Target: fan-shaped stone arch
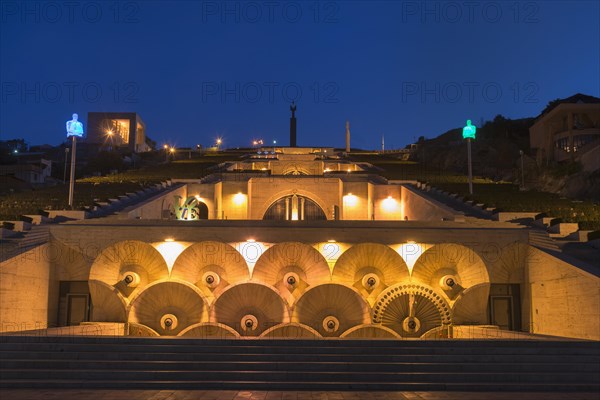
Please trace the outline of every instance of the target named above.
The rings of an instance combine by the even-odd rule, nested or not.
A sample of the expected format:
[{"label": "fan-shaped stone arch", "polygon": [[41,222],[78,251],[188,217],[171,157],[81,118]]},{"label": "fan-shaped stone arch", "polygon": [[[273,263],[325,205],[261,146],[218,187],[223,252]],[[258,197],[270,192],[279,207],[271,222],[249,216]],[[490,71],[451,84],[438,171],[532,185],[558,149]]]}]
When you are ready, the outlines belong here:
[{"label": "fan-shaped stone arch", "polygon": [[499,250],[498,258],[496,256],[491,264],[489,275],[490,275],[490,281],[494,283],[523,283],[525,275],[525,266],[528,262],[528,258],[532,255],[531,246],[527,244],[519,242],[514,242]]},{"label": "fan-shaped stone arch", "polygon": [[127,323],[128,329],[128,336],[135,337],[157,337],[161,335],[157,332],[145,325],[131,322]]},{"label": "fan-shaped stone arch", "polygon": [[130,299],[147,285],[151,283],[168,277],[169,271],[166,263],[163,257],[154,247],[147,243],[134,240],[129,240],[116,243],[104,249],[94,261],[91,267],[89,279],[103,282],[118,289],[124,296]]},{"label": "fan-shaped stone arch", "polygon": [[224,290],[213,304],[211,311],[211,321],[224,324],[234,329],[242,336],[258,336],[268,328],[281,323],[289,321],[289,311],[286,302],[275,289],[266,285],[252,282],[233,285]]},{"label": "fan-shaped stone arch", "polygon": [[178,336],[211,339],[222,339],[239,338],[240,336],[234,329],[224,324],[206,322],[192,325],[186,328],[179,333]]},{"label": "fan-shaped stone arch", "polygon": [[455,300],[458,295],[464,290],[472,286],[483,283],[489,283],[489,276],[486,265],[482,259],[474,250],[462,245],[451,243],[436,244],[424,252],[417,260],[412,270],[411,281],[429,286],[437,290],[442,293],[451,301]]},{"label": "fan-shaped stone arch", "polygon": [[193,285],[181,282],[168,281],[150,284],[133,299],[129,311],[128,321],[145,325],[162,335],[175,336],[188,326],[208,321],[208,310],[206,301],[200,291]]},{"label": "fan-shaped stone arch", "polygon": [[227,286],[249,280],[249,271],[247,263],[239,252],[229,244],[213,241],[203,241],[192,245],[185,249],[176,259],[170,276],[174,279],[179,279],[196,285],[210,302],[223,291]]},{"label": "fan-shaped stone arch", "polygon": [[353,339],[401,339],[401,337],[398,333],[387,327],[382,325],[368,324],[363,324],[349,329],[341,335],[342,338]]},{"label": "fan-shaped stone arch", "polygon": [[325,258],[315,249],[310,245],[298,242],[283,242],[275,245],[266,250],[258,260],[253,270],[252,279],[276,287],[280,293],[284,296],[289,304],[293,304],[296,299],[310,286],[330,281],[330,270]]},{"label": "fan-shaped stone arch", "polygon": [[292,322],[298,322],[310,326],[325,337],[336,337],[352,327],[370,322],[370,309],[368,304],[357,290],[339,284],[327,283],[310,288],[297,300],[292,316]]},{"label": "fan-shaped stone arch", "polygon": [[271,339],[276,338],[299,339],[310,339],[319,338],[323,337],[317,331],[310,327],[306,325],[298,323],[283,323],[270,328],[261,334],[261,338],[266,338]]},{"label": "fan-shaped stone arch", "polygon": [[408,284],[409,278],[409,271],[405,262],[398,253],[386,245],[375,243],[363,243],[352,246],[341,255],[333,268],[332,281],[354,287],[366,298],[371,306],[377,297],[386,287],[403,282]]},{"label": "fan-shaped stone arch", "polygon": [[483,283],[478,285],[473,286],[462,292],[453,305],[452,310],[452,323],[458,325],[483,325],[488,323],[488,302],[490,290],[490,283]]},{"label": "fan-shaped stone arch", "polygon": [[95,280],[90,280],[88,284],[90,292],[92,307],[92,311],[91,320],[95,322],[126,322],[126,313],[127,301],[119,291],[115,287],[101,281]]},{"label": "fan-shaped stone arch", "polygon": [[380,323],[396,332],[403,337],[418,337],[432,328],[450,323],[451,312],[450,307],[441,295],[437,293],[431,288],[426,286],[413,284],[401,284],[389,288],[380,294],[373,309],[373,323]]}]

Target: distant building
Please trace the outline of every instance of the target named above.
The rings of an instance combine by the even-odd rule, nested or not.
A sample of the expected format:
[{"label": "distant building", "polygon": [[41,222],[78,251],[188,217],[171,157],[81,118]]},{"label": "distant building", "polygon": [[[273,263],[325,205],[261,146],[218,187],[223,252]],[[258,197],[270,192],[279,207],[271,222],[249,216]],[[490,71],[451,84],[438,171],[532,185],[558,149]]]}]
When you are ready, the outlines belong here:
[{"label": "distant building", "polygon": [[87,143],[99,144],[103,147],[110,148],[127,148],[133,152],[144,152],[150,150],[146,143],[145,125],[140,116],[136,113],[100,112],[88,112]]},{"label": "distant building", "polygon": [[42,184],[46,182],[46,178],[51,176],[51,161],[40,158],[39,162],[24,164],[4,165],[0,166],[0,176],[10,176],[30,184]]},{"label": "distant building", "polygon": [[585,170],[596,170],[600,168],[600,112],[600,98],[579,94],[552,103],[544,110],[530,129],[530,143],[539,165],[555,162],[560,162],[569,160],[581,162]]}]

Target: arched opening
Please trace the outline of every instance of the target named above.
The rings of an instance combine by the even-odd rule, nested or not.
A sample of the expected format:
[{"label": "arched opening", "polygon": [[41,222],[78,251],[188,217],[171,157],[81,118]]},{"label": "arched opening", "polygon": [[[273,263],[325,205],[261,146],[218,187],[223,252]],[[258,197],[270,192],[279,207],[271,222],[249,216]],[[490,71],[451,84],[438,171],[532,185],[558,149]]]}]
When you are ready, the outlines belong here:
[{"label": "arched opening", "polygon": [[273,203],[267,210],[263,218],[265,220],[326,220],[327,218],[325,213],[317,203],[307,197],[295,195],[292,195],[283,197]]},{"label": "arched opening", "polygon": [[197,204],[198,219],[208,219],[209,212],[208,210],[208,206],[203,202],[199,201]]}]

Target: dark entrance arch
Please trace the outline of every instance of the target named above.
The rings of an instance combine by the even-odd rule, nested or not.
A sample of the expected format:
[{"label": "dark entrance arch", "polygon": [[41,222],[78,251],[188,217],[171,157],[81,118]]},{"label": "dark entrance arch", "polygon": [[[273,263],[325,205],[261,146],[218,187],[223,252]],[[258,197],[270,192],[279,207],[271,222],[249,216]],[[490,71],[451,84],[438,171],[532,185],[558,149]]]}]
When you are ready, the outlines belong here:
[{"label": "dark entrance arch", "polygon": [[198,211],[198,219],[208,219],[208,213],[209,215],[208,206],[204,203],[199,201],[196,206]]}]

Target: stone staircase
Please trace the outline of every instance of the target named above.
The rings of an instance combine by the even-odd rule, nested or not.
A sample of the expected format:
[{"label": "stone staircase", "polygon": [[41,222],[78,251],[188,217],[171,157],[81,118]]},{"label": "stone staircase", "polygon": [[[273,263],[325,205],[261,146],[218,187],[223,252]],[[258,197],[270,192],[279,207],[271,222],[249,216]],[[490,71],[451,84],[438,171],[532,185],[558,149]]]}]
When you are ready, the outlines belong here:
[{"label": "stone staircase", "polygon": [[533,228],[528,231],[529,235],[529,241],[530,245],[537,247],[537,248],[549,251],[560,252],[560,248],[558,247],[556,243],[548,234],[548,233],[542,230]]},{"label": "stone staircase", "polygon": [[0,388],[176,389],[269,390],[337,390],[450,391],[561,391],[600,392],[600,347],[598,342],[517,340],[437,340],[433,341],[385,340],[224,340],[173,338],[2,336],[0,340]]}]

